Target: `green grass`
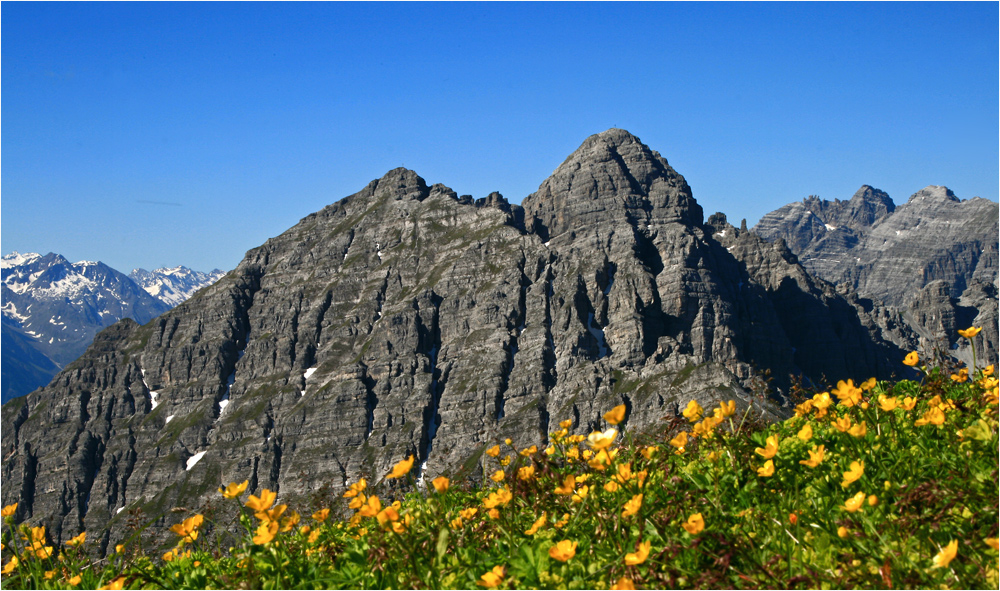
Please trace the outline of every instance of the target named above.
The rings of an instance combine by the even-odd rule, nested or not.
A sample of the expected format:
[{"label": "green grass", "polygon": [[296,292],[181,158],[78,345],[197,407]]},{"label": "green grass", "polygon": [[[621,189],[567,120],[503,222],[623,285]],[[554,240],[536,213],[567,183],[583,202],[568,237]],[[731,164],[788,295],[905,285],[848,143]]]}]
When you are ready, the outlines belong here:
[{"label": "green grass", "polygon": [[617,434],[602,454],[599,435],[570,435],[567,422],[551,435],[549,449],[523,450],[509,440],[485,451],[486,485],[439,481],[404,495],[399,484],[414,478],[404,461],[397,466],[403,478],[355,486],[356,497],[333,499],[330,516],[266,503],[250,509],[247,491],[214,503],[228,508],[199,524],[195,514],[177,515],[178,545],[166,556],[130,543],[100,562],[87,557],[87,545],[51,549],[43,531],[17,525],[9,515],[3,536],[4,588],[91,588],[117,583],[129,588],[625,588],[997,588],[998,483],[997,384],[991,368],[974,370],[966,381],[955,367],[921,367],[920,381],[852,383],[802,399],[793,418],[770,426],[754,420],[754,407],[740,413],[723,406],[699,411],[694,406],[660,433],[624,438]]}]

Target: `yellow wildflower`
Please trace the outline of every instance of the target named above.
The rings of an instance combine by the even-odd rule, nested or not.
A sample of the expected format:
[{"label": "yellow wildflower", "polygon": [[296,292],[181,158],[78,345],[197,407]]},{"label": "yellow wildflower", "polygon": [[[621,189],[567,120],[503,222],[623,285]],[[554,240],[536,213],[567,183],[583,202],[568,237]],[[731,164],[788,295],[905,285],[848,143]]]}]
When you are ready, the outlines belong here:
[{"label": "yellow wildflower", "polygon": [[372,495],[358,510],[358,514],[364,517],[375,517],[380,512],[382,507],[380,499],[376,496]]},{"label": "yellow wildflower", "polygon": [[573,495],[571,499],[573,503],[582,503],[587,496],[589,492],[589,486],[584,485],[579,488]]},{"label": "yellow wildflower", "polygon": [[568,524],[570,520],[570,514],[564,513],[561,519],[554,524],[554,527],[557,529],[561,528]]},{"label": "yellow wildflower", "polygon": [[958,540],[953,540],[947,544],[933,559],[933,564],[932,568],[946,568],[957,555]]},{"label": "yellow wildflower", "polygon": [[570,419],[560,421],[559,426],[563,429],[568,429],[572,426],[572,422],[574,422]]},{"label": "yellow wildflower", "polygon": [[798,439],[802,441],[809,441],[813,436],[813,430],[810,424],[806,423],[803,427],[797,434]]},{"label": "yellow wildflower", "polygon": [[636,589],[632,580],[624,576],[619,578],[617,582],[610,587],[611,590],[619,590],[623,591]]},{"label": "yellow wildflower", "polygon": [[702,514],[699,512],[689,516],[686,522],[681,525],[689,534],[696,535],[704,530],[705,524]]},{"label": "yellow wildflower", "polygon": [[101,591],[118,591],[123,590],[126,579],[127,578],[123,576],[119,576],[106,585],[98,588]]},{"label": "yellow wildflower", "polygon": [[866,423],[862,421],[849,429],[848,432],[851,435],[855,437],[863,437],[867,434],[867,430]]},{"label": "yellow wildflower", "polygon": [[935,406],[926,411],[922,417],[914,422],[914,426],[923,426],[929,424],[939,426],[943,424],[945,420],[945,415],[940,407]]},{"label": "yellow wildflower", "polygon": [[769,477],[774,474],[775,468],[773,461],[774,460],[768,459],[762,467],[757,469],[758,475],[762,477]]},{"label": "yellow wildflower", "polygon": [[176,524],[170,527],[171,531],[184,540],[196,541],[198,535],[197,529],[202,525],[204,518],[201,514],[197,514],[186,519],[181,524]]},{"label": "yellow wildflower", "polygon": [[779,445],[778,437],[776,434],[768,437],[764,448],[759,447],[755,449],[756,453],[766,459],[770,459],[774,457],[778,451]]},{"label": "yellow wildflower", "polygon": [[678,448],[684,448],[688,441],[688,435],[686,431],[682,431],[672,439],[668,443],[672,446]]},{"label": "yellow wildflower", "polygon": [[723,417],[728,417],[734,415],[736,409],[734,400],[730,400],[727,402],[721,402],[719,407],[722,413]]},{"label": "yellow wildflower", "polygon": [[526,448],[519,452],[522,457],[526,457],[531,455],[537,452],[537,445],[533,445],[527,448]]},{"label": "yellow wildflower", "polygon": [[462,510],[459,512],[462,518],[468,520],[472,519],[478,512],[478,508],[472,507]]},{"label": "yellow wildflower", "polygon": [[67,546],[74,547],[80,545],[84,543],[86,538],[86,532],[81,532],[80,534],[74,537],[65,543]]},{"label": "yellow wildflower", "polygon": [[690,400],[685,409],[682,413],[689,421],[693,423],[701,419],[704,411],[698,402],[694,400]]},{"label": "yellow wildflower", "polygon": [[629,517],[637,513],[641,507],[643,498],[643,494],[634,495],[629,501],[625,503],[624,508],[622,513],[622,517]]},{"label": "yellow wildflower", "polygon": [[279,523],[272,521],[271,521],[261,523],[252,539],[254,544],[265,545],[271,542],[277,534],[279,527]]},{"label": "yellow wildflower", "polygon": [[533,535],[546,523],[547,515],[544,511],[541,516],[536,520],[528,530],[525,530],[525,535]]},{"label": "yellow wildflower", "polygon": [[610,425],[618,425],[624,418],[626,410],[626,404],[621,404],[604,414],[603,417]]},{"label": "yellow wildflower", "polygon": [[307,542],[310,544],[315,544],[320,536],[320,530],[313,530],[309,535]]},{"label": "yellow wildflower", "polygon": [[330,512],[330,508],[324,508],[312,514],[312,518],[317,521],[322,522],[326,521],[328,519]]},{"label": "yellow wildflower", "polygon": [[640,454],[647,460],[652,459],[653,455],[659,450],[659,446],[646,446],[640,450]]},{"label": "yellow wildflower", "polygon": [[967,368],[963,368],[956,373],[951,375],[950,378],[953,381],[957,383],[965,383],[969,377]]},{"label": "yellow wildflower", "polygon": [[864,472],[864,462],[852,461],[850,465],[850,469],[846,472],[843,473],[842,487],[846,487],[861,478]]},{"label": "yellow wildflower", "polygon": [[980,327],[970,327],[963,330],[958,330],[958,334],[963,337],[968,339],[972,339],[981,332],[982,328]]},{"label": "yellow wildflower", "polygon": [[397,463],[389,474],[384,478],[389,479],[395,479],[400,478],[408,474],[412,468],[415,459],[412,453],[408,458]]},{"label": "yellow wildflower", "polygon": [[259,498],[251,494],[245,506],[256,512],[259,512],[268,510],[276,499],[276,493],[266,489],[262,489],[260,498]]},{"label": "yellow wildflower", "polygon": [[869,495],[867,499],[869,506],[876,506],[878,503],[878,497],[875,495]]},{"label": "yellow wildflower", "polygon": [[577,546],[577,542],[568,540],[563,540],[549,548],[549,554],[551,558],[562,562],[566,562],[575,556]]},{"label": "yellow wildflower", "polygon": [[499,461],[500,465],[504,467],[508,466],[511,462],[512,458],[509,454],[502,459]]},{"label": "yellow wildflower", "polygon": [[463,519],[459,517],[455,517],[450,523],[450,527],[453,529],[458,529],[462,528],[463,524]]},{"label": "yellow wildflower", "polygon": [[0,571],[3,574],[8,575],[14,571],[18,567],[19,563],[19,559],[14,555],[7,564],[6,563]]},{"label": "yellow wildflower", "polygon": [[432,486],[438,493],[442,493],[448,490],[450,484],[450,480],[446,477],[441,475],[432,480]]},{"label": "yellow wildflower", "polygon": [[842,379],[841,381],[838,381],[837,388],[831,392],[836,395],[841,404],[846,407],[850,407],[861,403],[861,398],[862,390],[854,386],[853,380],[849,380],[845,383]]},{"label": "yellow wildflower", "polygon": [[612,493],[616,492],[619,488],[619,484],[612,480],[605,483],[603,487],[606,492]]},{"label": "yellow wildflower", "polygon": [[706,457],[709,461],[714,463],[715,462],[721,458],[721,452],[717,450],[710,452]]},{"label": "yellow wildflower", "polygon": [[366,488],[367,484],[365,479],[361,478],[359,481],[351,485],[348,490],[344,493],[343,498],[350,498],[355,497],[361,493]]},{"label": "yellow wildflower", "polygon": [[3,507],[0,511],[0,517],[5,518],[9,517],[13,517],[16,511],[18,504],[17,503]]},{"label": "yellow wildflower", "polygon": [[917,401],[915,397],[910,397],[908,396],[903,398],[903,408],[908,411],[913,409],[915,406]]},{"label": "yellow wildflower", "polygon": [[489,477],[495,482],[500,482],[504,480],[505,476],[505,472],[502,470],[497,470],[494,474]]},{"label": "yellow wildflower", "polygon": [[842,526],[840,526],[837,531],[837,535],[841,538],[845,538],[849,536],[849,531],[846,527]]},{"label": "yellow wildflower", "polygon": [[119,554],[123,553],[125,547],[123,544],[119,544],[115,546],[115,552]]},{"label": "yellow wildflower", "polygon": [[75,575],[68,580],[67,583],[72,586],[76,586],[79,585],[82,581],[82,576],[78,575]]},{"label": "yellow wildflower", "polygon": [[552,446],[548,446],[544,451],[545,455],[550,456],[554,454],[556,449]]},{"label": "yellow wildflower", "polygon": [[512,445],[512,439],[510,438],[506,438],[504,441],[505,444],[509,446]]},{"label": "yellow wildflower", "polygon": [[860,492],[845,501],[844,507],[847,511],[852,513],[856,511],[861,508],[865,500],[866,496],[864,492]]},{"label": "yellow wildflower", "polygon": [[596,451],[602,450],[608,448],[614,441],[618,433],[616,429],[612,428],[602,433],[597,431],[590,434],[587,438],[588,445]]},{"label": "yellow wildflower", "polygon": [[860,386],[863,391],[868,391],[872,389],[876,386],[877,382],[875,377],[872,377],[867,380],[863,382]]},{"label": "yellow wildflower", "polygon": [[821,444],[817,447],[815,446],[810,450],[808,451],[809,455],[809,460],[800,460],[799,463],[811,468],[815,468],[823,461],[825,453],[825,446]]},{"label": "yellow wildflower", "polygon": [[504,567],[499,565],[481,576],[477,584],[487,588],[496,588],[502,583],[504,575]]},{"label": "yellow wildflower", "polygon": [[498,457],[500,453],[500,449],[499,445],[495,445],[485,451],[486,455],[494,458]]},{"label": "yellow wildflower", "polygon": [[993,538],[985,538],[983,541],[995,551],[1000,550],[1000,539],[995,537]]},{"label": "yellow wildflower", "polygon": [[484,506],[488,509],[492,509],[498,506],[506,506],[512,499],[512,495],[509,489],[505,486],[502,488],[489,494],[483,501]]},{"label": "yellow wildflower", "polygon": [[840,432],[847,432],[851,427],[852,423],[850,417],[845,415],[834,420],[831,424]]},{"label": "yellow wildflower", "polygon": [[367,503],[367,497],[363,494],[359,494],[349,503],[348,508],[355,510],[359,509]]},{"label": "yellow wildflower", "polygon": [[576,484],[576,480],[575,476],[571,474],[564,478],[562,486],[555,489],[555,494],[567,496],[572,495],[575,490]]},{"label": "yellow wildflower", "polygon": [[272,509],[255,513],[255,517],[260,520],[266,522],[275,521],[273,522],[278,522],[287,509],[287,505],[282,504],[274,507]]},{"label": "yellow wildflower", "polygon": [[535,468],[532,464],[531,466],[526,466],[518,469],[517,476],[519,480],[526,481],[531,480],[534,476],[535,472]]},{"label": "yellow wildflower", "polygon": [[632,566],[642,564],[648,557],[651,547],[651,542],[647,542],[638,543],[638,547],[635,553],[627,553],[625,557],[625,565]]},{"label": "yellow wildflower", "polygon": [[886,412],[889,412],[895,409],[899,405],[898,401],[896,397],[888,397],[883,394],[878,396],[878,402],[880,409]]},{"label": "yellow wildflower", "polygon": [[224,489],[219,487],[218,491],[227,499],[234,499],[241,495],[246,489],[248,485],[248,480],[246,480],[241,484],[237,484],[236,482],[232,482]]},{"label": "yellow wildflower", "polygon": [[904,365],[911,366],[915,366],[919,363],[919,359],[918,355],[916,351],[912,351],[906,355],[903,361]]},{"label": "yellow wildflower", "polygon": [[795,416],[801,417],[809,414],[813,408],[813,400],[805,400],[805,401],[795,406]]},{"label": "yellow wildflower", "polygon": [[281,525],[280,532],[286,532],[290,531],[301,521],[301,517],[296,511],[292,511],[290,515],[281,519]]}]

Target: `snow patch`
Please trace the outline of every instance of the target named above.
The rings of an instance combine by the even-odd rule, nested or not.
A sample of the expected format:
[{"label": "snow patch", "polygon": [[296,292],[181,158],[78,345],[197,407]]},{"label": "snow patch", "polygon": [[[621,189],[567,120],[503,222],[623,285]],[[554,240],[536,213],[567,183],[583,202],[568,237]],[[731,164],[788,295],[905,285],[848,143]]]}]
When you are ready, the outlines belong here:
[{"label": "snow patch", "polygon": [[383,258],[383,254],[380,248],[380,244],[376,241],[376,254],[381,262]]},{"label": "snow patch", "polygon": [[207,450],[206,451],[202,451],[195,454],[187,459],[186,466],[186,471],[188,471],[198,463],[202,458],[205,454]]},{"label": "snow patch", "polygon": [[319,368],[313,367],[307,369],[304,374],[304,379],[308,380],[317,370]]},{"label": "snow patch", "polygon": [[829,231],[833,231],[837,229],[837,227],[829,224],[824,224],[825,228]]},{"label": "snow patch", "polygon": [[545,248],[546,247],[549,247],[550,243],[550,241],[548,241],[544,243]]},{"label": "snow patch", "polygon": [[15,251],[8,255],[3,256],[0,262],[0,268],[6,269],[30,263],[42,257],[42,255],[35,253],[19,253]]},{"label": "snow patch", "polygon": [[230,400],[227,398],[224,399],[219,401],[219,403],[218,403],[220,415],[230,403]]},{"label": "snow patch", "polygon": [[116,510],[116,515],[120,513],[124,510],[124,507],[121,507]]},{"label": "snow patch", "polygon": [[594,336],[597,341],[598,347],[598,359],[607,357],[609,353],[605,338],[604,330],[596,324],[594,313],[588,313],[587,326],[590,333]]},{"label": "snow patch", "polygon": [[716,235],[721,237],[725,237],[727,233],[727,229],[725,229],[720,232],[719,231]]},{"label": "snow patch", "polygon": [[165,420],[165,424],[170,422],[175,416],[176,415],[169,415]]}]

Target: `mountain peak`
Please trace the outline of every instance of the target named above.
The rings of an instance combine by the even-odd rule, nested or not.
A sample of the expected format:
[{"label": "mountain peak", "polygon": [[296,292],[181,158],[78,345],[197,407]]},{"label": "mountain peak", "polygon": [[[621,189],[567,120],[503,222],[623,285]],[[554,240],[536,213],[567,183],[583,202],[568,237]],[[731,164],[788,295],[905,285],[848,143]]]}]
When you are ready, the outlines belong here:
[{"label": "mountain peak", "polygon": [[949,201],[959,203],[961,202],[950,189],[945,186],[930,185],[913,194],[910,198],[908,202],[931,200],[940,202]]},{"label": "mountain peak", "polygon": [[677,221],[700,226],[704,213],[692,197],[690,189],[683,177],[675,171],[661,155],[641,142],[639,138],[622,129],[613,128],[589,137],[541,184],[538,190],[523,201],[525,211],[539,220],[551,236],[620,218],[623,214],[633,221],[645,218],[646,223],[655,219],[661,222]]}]

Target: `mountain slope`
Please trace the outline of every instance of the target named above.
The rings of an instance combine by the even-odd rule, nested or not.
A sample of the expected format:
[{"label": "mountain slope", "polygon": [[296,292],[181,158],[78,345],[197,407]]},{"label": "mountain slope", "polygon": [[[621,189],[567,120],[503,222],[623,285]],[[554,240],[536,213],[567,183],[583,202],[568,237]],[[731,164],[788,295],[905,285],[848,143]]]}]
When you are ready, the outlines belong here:
[{"label": "mountain slope", "polygon": [[[362,473],[377,481],[397,460],[414,453],[422,479],[447,471],[474,475],[483,450],[501,437],[543,444],[552,422],[571,418],[574,432],[586,433],[601,424],[601,412],[624,401],[628,409],[623,428],[634,433],[654,427],[692,398],[707,406],[731,398],[744,410],[767,371],[785,388],[792,373],[811,381],[901,373],[902,350],[881,338],[863,305],[808,275],[789,251],[713,217],[708,225],[682,176],[631,134],[615,129],[590,137],[519,208],[496,194],[473,202],[442,185],[429,186],[411,170],[396,169],[249,252],[235,271],[144,327],[126,320],[102,332],[85,355],[65,369],[51,385],[3,408],[3,501],[20,501],[24,517],[47,524],[55,538],[111,526],[102,543],[117,543],[125,525],[119,510],[140,507],[153,518],[179,504],[195,506],[221,482],[249,480],[251,489],[267,487],[288,498],[328,485],[338,490]],[[757,404],[760,412],[773,417],[782,410]]]}]

